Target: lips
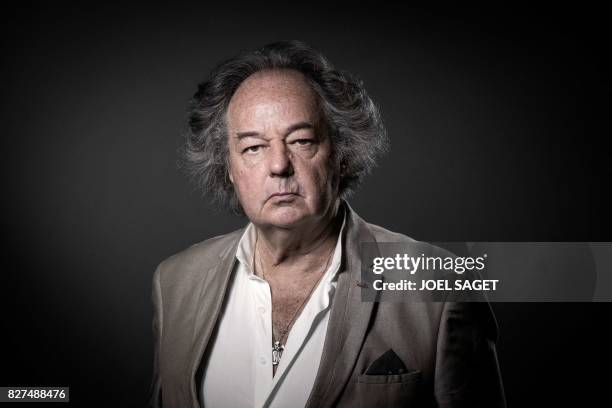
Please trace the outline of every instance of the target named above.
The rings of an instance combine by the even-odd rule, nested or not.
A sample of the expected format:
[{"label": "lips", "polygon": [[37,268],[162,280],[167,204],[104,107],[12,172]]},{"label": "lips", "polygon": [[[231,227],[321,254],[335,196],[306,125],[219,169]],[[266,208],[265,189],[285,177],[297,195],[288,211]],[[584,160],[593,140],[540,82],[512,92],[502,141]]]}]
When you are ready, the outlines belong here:
[{"label": "lips", "polygon": [[297,193],[291,192],[279,192],[277,193],[272,193],[274,194],[270,195],[270,198],[275,197],[284,197],[288,196],[297,195]]}]

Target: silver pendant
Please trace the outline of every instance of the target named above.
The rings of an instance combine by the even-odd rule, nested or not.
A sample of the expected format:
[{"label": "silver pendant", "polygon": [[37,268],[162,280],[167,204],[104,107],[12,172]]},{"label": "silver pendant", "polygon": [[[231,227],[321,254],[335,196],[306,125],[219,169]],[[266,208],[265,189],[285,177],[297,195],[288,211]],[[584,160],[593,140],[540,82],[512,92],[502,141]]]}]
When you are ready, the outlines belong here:
[{"label": "silver pendant", "polygon": [[284,346],[279,342],[281,341],[275,341],[272,350],[272,362],[273,366],[277,366],[279,363],[282,356],[282,353],[284,349]]}]

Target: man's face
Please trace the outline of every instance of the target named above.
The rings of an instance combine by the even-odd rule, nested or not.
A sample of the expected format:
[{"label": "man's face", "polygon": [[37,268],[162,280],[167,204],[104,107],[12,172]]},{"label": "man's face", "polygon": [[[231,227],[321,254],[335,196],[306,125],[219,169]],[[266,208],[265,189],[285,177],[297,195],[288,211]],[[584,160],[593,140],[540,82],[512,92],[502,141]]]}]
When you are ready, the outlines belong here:
[{"label": "man's face", "polygon": [[288,228],[307,224],[323,217],[334,203],[336,196],[336,179],[330,158],[332,148],[319,114],[316,96],[300,72],[292,70],[276,70],[272,71],[261,71],[247,78],[239,87],[231,99],[227,114],[227,123],[229,142],[230,179],[247,216],[255,225]]}]

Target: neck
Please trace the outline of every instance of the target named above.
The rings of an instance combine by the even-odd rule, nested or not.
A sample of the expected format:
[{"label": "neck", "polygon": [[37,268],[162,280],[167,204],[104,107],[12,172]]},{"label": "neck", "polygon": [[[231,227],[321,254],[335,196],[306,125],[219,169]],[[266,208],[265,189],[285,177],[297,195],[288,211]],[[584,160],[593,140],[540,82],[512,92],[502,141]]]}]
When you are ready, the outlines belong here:
[{"label": "neck", "polygon": [[320,264],[322,259],[329,255],[335,245],[338,234],[342,221],[338,203],[332,206],[328,212],[317,222],[291,229],[269,228],[255,226],[257,234],[256,255],[265,268],[267,276],[288,267],[297,273],[307,270],[311,270],[313,265]]}]

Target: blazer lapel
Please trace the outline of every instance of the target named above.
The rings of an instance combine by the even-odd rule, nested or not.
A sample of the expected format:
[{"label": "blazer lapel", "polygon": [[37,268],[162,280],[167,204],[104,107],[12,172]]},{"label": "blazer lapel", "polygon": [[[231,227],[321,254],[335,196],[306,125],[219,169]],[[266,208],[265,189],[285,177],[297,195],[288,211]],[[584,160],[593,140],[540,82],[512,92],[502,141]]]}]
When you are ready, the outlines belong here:
[{"label": "blazer lapel", "polygon": [[337,289],[334,295],[321,361],[309,399],[306,405],[307,408],[332,406],[343,390],[352,372],[361,348],[374,306],[374,302],[362,302],[361,297],[361,288],[357,285],[361,283],[361,254],[360,246],[361,242],[375,242],[374,238],[367,227],[366,223],[345,203],[345,207],[348,212],[347,226],[342,265],[338,278]]},{"label": "blazer lapel", "polygon": [[204,406],[198,403],[198,395],[197,388],[201,381],[201,365],[204,354],[214,328],[218,319],[236,260],[235,255],[237,246],[244,231],[244,227],[236,236],[235,242],[227,247],[220,255],[214,266],[210,268],[202,282],[196,302],[193,306],[195,311],[193,333],[191,366],[189,373],[191,398],[193,407]]}]

